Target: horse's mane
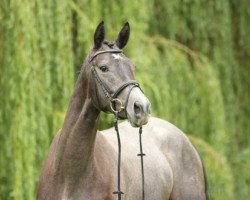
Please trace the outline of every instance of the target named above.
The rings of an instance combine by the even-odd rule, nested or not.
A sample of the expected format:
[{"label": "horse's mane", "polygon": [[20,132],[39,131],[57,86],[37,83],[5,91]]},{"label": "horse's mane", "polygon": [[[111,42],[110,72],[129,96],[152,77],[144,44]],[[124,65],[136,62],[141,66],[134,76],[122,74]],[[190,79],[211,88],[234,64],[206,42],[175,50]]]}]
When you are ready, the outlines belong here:
[{"label": "horse's mane", "polygon": [[104,40],[103,43],[104,44],[110,47],[111,48],[113,48],[114,44],[114,43],[107,40]]}]

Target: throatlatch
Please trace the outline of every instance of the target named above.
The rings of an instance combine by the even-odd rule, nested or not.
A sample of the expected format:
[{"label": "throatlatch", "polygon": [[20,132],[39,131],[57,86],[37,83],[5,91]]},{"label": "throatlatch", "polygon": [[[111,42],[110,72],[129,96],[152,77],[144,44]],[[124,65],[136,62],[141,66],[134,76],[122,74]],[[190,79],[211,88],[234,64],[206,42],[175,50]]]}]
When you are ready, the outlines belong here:
[{"label": "throatlatch", "polygon": [[[99,77],[93,65],[92,64],[91,69],[92,74],[102,89],[105,96],[109,99],[110,103],[110,107],[114,114],[114,126],[117,136],[118,146],[118,150],[117,171],[117,190],[112,193],[118,196],[118,200],[122,200],[122,194],[124,194],[125,193],[121,191],[121,145],[120,136],[118,126],[119,115],[118,117],[119,112],[123,110],[124,108],[126,112],[126,109],[129,97],[131,92],[134,87],[137,87],[141,89],[138,83],[134,80],[129,81],[126,83],[122,85],[112,94],[111,93],[105,86]],[[142,187],[142,200],[145,200],[145,191],[144,184],[145,186],[144,169],[143,157],[146,155],[143,153],[142,142],[142,127],[140,127],[139,130],[139,135],[140,153],[136,155],[141,157],[141,165]],[[130,89],[124,106],[122,104],[121,100],[116,97],[127,87],[131,85],[132,85]],[[122,53],[122,51],[117,49],[111,49],[109,50],[96,52],[93,56],[89,58],[89,63],[91,63],[96,56],[101,54],[108,53]],[[120,109],[116,110],[116,106],[117,102],[119,104],[119,108]]]}]

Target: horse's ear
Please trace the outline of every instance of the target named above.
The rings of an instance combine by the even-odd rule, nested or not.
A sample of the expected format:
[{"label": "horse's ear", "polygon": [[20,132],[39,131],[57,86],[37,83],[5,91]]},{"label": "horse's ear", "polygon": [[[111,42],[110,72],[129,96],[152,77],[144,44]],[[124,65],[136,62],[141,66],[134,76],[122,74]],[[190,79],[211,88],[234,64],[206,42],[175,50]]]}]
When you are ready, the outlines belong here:
[{"label": "horse's ear", "polygon": [[124,26],[121,30],[115,42],[116,44],[120,49],[124,48],[128,41],[130,34],[130,26],[128,22],[126,22]]},{"label": "horse's ear", "polygon": [[97,26],[94,36],[94,47],[95,49],[99,49],[101,47],[102,43],[104,40],[105,36],[105,32],[104,21],[103,21]]}]

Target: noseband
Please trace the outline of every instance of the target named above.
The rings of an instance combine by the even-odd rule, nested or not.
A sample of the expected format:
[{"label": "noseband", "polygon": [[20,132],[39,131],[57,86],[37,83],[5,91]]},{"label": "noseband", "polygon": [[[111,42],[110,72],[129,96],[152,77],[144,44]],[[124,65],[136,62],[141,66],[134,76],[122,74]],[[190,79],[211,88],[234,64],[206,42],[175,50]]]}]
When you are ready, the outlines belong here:
[{"label": "noseband", "polygon": [[[114,49],[109,49],[111,50],[100,51],[96,52],[93,56],[89,58],[89,63],[91,67],[91,72],[95,79],[102,89],[103,92],[110,102],[110,107],[113,112],[115,117],[114,121],[114,125],[116,133],[117,133],[118,147],[118,157],[117,178],[117,191],[116,191],[112,193],[118,195],[118,200],[121,200],[121,195],[124,194],[121,190],[120,183],[120,177],[121,155],[121,145],[119,132],[118,125],[118,121],[119,117],[118,114],[124,109],[125,109],[125,113],[127,116],[126,109],[129,97],[131,92],[134,87],[137,87],[142,91],[139,85],[135,80],[131,80],[125,83],[118,87],[118,89],[113,93],[111,93],[103,83],[98,75],[94,65],[92,65],[91,64],[94,58],[99,55],[101,54],[110,53],[122,53],[122,50]],[[142,186],[142,200],[146,199],[145,198],[144,185],[144,173],[143,156],[145,156],[145,154],[143,153],[141,137],[142,133],[142,127],[140,127],[139,129],[139,133],[140,153],[136,155],[141,157],[141,164]],[[127,87],[130,86],[131,84],[132,86],[129,91],[124,106],[123,105],[121,100],[117,98],[120,93]],[[116,104],[120,104],[119,109],[116,108]]]}]

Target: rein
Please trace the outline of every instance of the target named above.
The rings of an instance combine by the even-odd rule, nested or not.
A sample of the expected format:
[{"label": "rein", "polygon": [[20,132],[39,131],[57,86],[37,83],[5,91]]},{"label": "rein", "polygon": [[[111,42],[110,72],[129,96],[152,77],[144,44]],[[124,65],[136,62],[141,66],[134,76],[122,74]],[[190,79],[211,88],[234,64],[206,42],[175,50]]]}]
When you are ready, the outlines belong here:
[{"label": "rein", "polygon": [[[137,88],[141,89],[139,84],[134,80],[129,81],[120,86],[112,95],[111,93],[103,83],[98,75],[96,69],[95,71],[95,66],[91,65],[91,72],[95,79],[102,89],[103,92],[110,102],[110,107],[114,114],[114,127],[117,135],[118,147],[118,154],[117,175],[117,190],[112,193],[118,195],[118,200],[122,200],[122,194],[124,194],[125,193],[121,191],[121,179],[120,175],[121,167],[121,144],[119,131],[118,124],[119,117],[118,114],[124,109],[126,110],[127,105],[129,97],[131,92],[134,87],[139,87]],[[144,183],[145,182],[144,175],[144,169],[143,156],[146,156],[143,152],[142,143],[142,127],[140,127],[139,130],[139,135],[140,153],[136,155],[141,157],[141,165],[142,187],[142,200],[145,200],[145,196]],[[93,56],[89,58],[89,64],[92,64],[91,63],[95,57],[101,54],[108,53],[122,53],[122,50],[114,49],[109,49],[111,50],[100,51],[96,52]],[[131,85],[133,86],[130,88],[124,107],[121,100],[116,97],[127,87]],[[119,109],[117,111],[116,107],[116,103],[117,104],[119,105]]]}]

